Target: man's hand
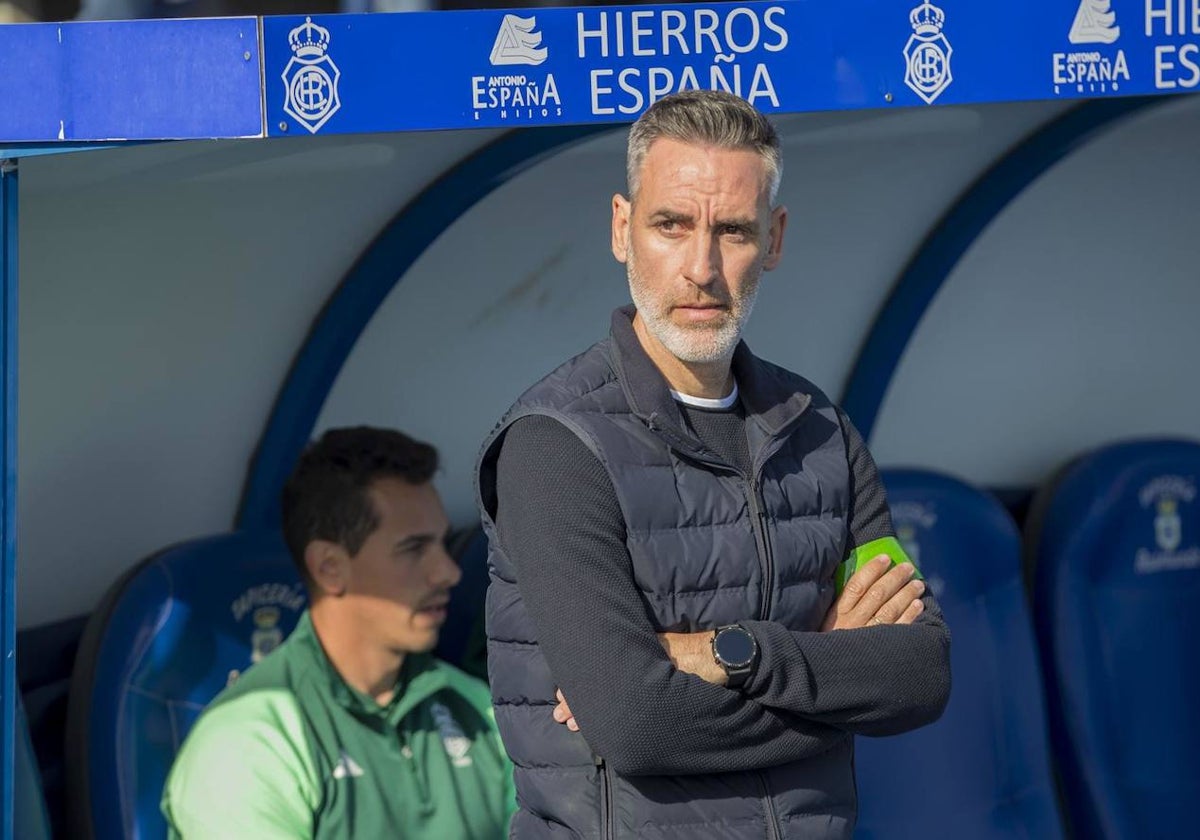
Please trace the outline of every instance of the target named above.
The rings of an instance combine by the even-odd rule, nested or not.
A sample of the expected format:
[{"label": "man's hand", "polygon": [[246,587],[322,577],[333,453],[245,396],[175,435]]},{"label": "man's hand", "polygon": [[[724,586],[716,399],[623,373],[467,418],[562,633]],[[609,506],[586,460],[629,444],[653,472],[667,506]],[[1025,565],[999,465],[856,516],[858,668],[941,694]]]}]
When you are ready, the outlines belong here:
[{"label": "man's hand", "polygon": [[[717,663],[712,651],[712,642],[715,632],[710,630],[694,633],[658,633],[659,640],[677,670],[692,674],[710,683],[723,686],[727,681],[727,675],[722,667]],[[556,693],[557,704],[553,711],[553,717],[556,722],[566,725],[571,732],[579,731],[579,727],[560,688]]]},{"label": "man's hand", "polygon": [[904,563],[889,569],[890,559],[886,554],[874,558],[850,578],[844,590],[827,613],[821,627],[821,631],[863,628],[867,626],[891,624],[911,624],[924,609],[920,597],[925,590],[925,583],[912,579],[915,569],[911,563]]},{"label": "man's hand", "polygon": [[559,688],[555,693],[558,702],[553,711],[553,717],[556,722],[566,725],[569,730],[573,732],[579,732],[579,727],[569,707],[565,697]]},{"label": "man's hand", "polygon": [[659,640],[677,670],[697,676],[711,684],[723,686],[727,684],[727,673],[717,662],[712,650],[712,643],[715,631],[710,630],[693,633],[658,633]]}]

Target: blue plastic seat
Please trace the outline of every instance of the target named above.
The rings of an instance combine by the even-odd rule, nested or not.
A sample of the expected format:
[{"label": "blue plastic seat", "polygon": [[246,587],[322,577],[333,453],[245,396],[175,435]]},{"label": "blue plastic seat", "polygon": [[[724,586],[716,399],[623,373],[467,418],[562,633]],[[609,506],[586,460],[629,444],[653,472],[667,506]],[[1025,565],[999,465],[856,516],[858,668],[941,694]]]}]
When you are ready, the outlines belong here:
[{"label": "blue plastic seat", "polygon": [[1050,766],[1046,719],[1032,626],[1023,585],[1020,536],[1009,514],[992,496],[947,476],[913,469],[882,472],[899,540],[924,575],[943,610],[951,635],[952,693],[943,718],[928,727],[895,737],[856,739],[856,767],[860,810],[857,837],[899,840],[906,838],[1058,838],[1063,833]]},{"label": "blue plastic seat", "polygon": [[482,661],[477,661],[483,653],[480,644],[482,640],[482,622],[489,579],[487,564],[487,539],[482,526],[477,524],[456,534],[447,546],[450,554],[460,567],[463,576],[452,591],[446,621],[441,630],[435,654],[442,659],[484,678]]},{"label": "blue plastic seat", "polygon": [[193,541],[165,550],[135,567],[112,587],[87,625],[74,668],[67,726],[68,804],[72,838],[165,838],[167,828],[158,808],[163,784],[178,747],[203,708],[232,680],[284,639],[307,604],[306,592],[280,536],[274,533],[238,533]]},{"label": "blue plastic seat", "polygon": [[1042,650],[1053,741],[1072,827],[1077,836],[1091,838],[1195,837],[1195,806],[1200,786],[1200,608],[1200,444],[1178,440],[1128,442],[1107,447],[1076,460],[1038,497],[1031,520],[1035,525],[1028,542],[1033,552],[1035,617]]}]

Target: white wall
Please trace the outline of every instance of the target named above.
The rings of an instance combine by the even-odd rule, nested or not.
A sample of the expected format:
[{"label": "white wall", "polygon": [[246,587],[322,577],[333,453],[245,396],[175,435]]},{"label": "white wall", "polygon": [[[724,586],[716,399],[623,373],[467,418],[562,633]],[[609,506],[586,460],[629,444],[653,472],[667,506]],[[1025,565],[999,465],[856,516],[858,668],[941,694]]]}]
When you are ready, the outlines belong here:
[{"label": "white wall", "polygon": [[880,415],[872,449],[882,463],[916,463],[940,468],[995,486],[1029,486],[1040,482],[1074,454],[1121,437],[1176,434],[1200,439],[1200,396],[1194,362],[1200,357],[1200,258],[1197,245],[1200,228],[1200,157],[1195,149],[1200,130],[1200,101],[1190,97],[1124,124],[1059,164],[1008,208],[972,248],[931,306],[898,370]]},{"label": "white wall", "polygon": [[[453,520],[463,524],[475,517],[470,476],[480,442],[519,393],[556,365],[607,334],[610,310],[628,300],[623,270],[609,252],[610,198],[623,184],[624,131],[617,130],[571,149],[506,184],[450,228],[412,269],[379,310],[344,369],[319,420],[319,428],[363,422],[397,426],[439,444],[446,464],[439,484]],[[1058,105],[1032,105],[796,116],[779,121],[785,137],[785,175],[780,199],[790,208],[784,264],[764,285],[747,339],[756,352],[802,372],[833,393],[839,392],[867,328],[895,276],[948,204],[1001,153],[1059,109]]]},{"label": "white wall", "polygon": [[[119,572],[157,548],[230,526],[250,455],[290,362],[325,298],[381,226],[423,184],[494,134],[466,133],[150,146],[22,162],[19,623],[28,626],[87,611]],[[1197,107],[1187,104],[1086,148],[1017,202],[968,256],[923,323],[884,408],[874,445],[881,461],[932,464],[984,481],[1030,480],[1084,442],[1148,430],[1196,432],[1197,394],[1181,378],[1195,349],[1196,284],[1192,278],[1199,164],[1187,145],[1197,128]],[[386,300],[337,382],[318,426],[363,422],[397,425],[438,444],[447,458],[441,486],[457,523],[471,519],[470,469],[481,438],[523,387],[606,332],[609,310],[626,299],[623,274],[608,252],[608,201],[622,179],[620,131],[551,158],[506,185],[447,230]],[[784,118],[787,168],[783,198],[792,210],[784,264],[764,287],[748,338],[759,353],[805,373],[836,394],[894,277],[948,204],[1001,153],[1062,108],[1046,103]]]},{"label": "white wall", "polygon": [[25,627],[88,611],[119,572],[160,547],[192,536],[229,530],[251,453],[289,364],[311,321],[341,276],[400,205],[445,167],[495,135],[476,133],[158,145],[27,160],[21,163],[18,562],[18,622]]}]

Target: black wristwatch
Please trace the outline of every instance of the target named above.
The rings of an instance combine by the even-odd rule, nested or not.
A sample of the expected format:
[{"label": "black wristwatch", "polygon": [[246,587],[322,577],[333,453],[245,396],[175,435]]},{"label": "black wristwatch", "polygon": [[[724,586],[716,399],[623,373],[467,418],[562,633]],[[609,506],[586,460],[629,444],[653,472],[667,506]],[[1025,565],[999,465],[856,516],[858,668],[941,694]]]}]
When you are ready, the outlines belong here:
[{"label": "black wristwatch", "polygon": [[731,688],[740,688],[746,681],[753,670],[759,655],[757,642],[753,634],[739,625],[734,624],[721,627],[716,630],[712,642],[712,649],[714,658],[727,674],[727,686]]}]

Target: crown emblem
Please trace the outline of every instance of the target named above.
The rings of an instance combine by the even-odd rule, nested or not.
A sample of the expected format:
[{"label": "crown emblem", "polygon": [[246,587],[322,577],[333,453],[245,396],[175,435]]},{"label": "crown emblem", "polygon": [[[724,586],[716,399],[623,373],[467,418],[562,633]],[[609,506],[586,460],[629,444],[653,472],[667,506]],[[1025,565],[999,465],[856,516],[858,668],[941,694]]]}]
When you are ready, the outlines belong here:
[{"label": "crown emblem", "polygon": [[277,607],[269,606],[265,606],[259,608],[254,611],[253,618],[254,624],[259,628],[264,630],[274,628],[278,623],[280,619],[280,611]]},{"label": "crown emblem", "polygon": [[923,37],[930,37],[938,35],[942,30],[945,20],[945,14],[943,10],[933,5],[928,0],[924,0],[923,4],[910,11],[910,22],[916,34]]},{"label": "crown emblem", "polygon": [[291,31],[288,36],[290,47],[296,57],[303,59],[312,59],[319,58],[325,55],[330,41],[330,34],[329,30],[312,22],[311,17],[306,17],[305,22]]}]

